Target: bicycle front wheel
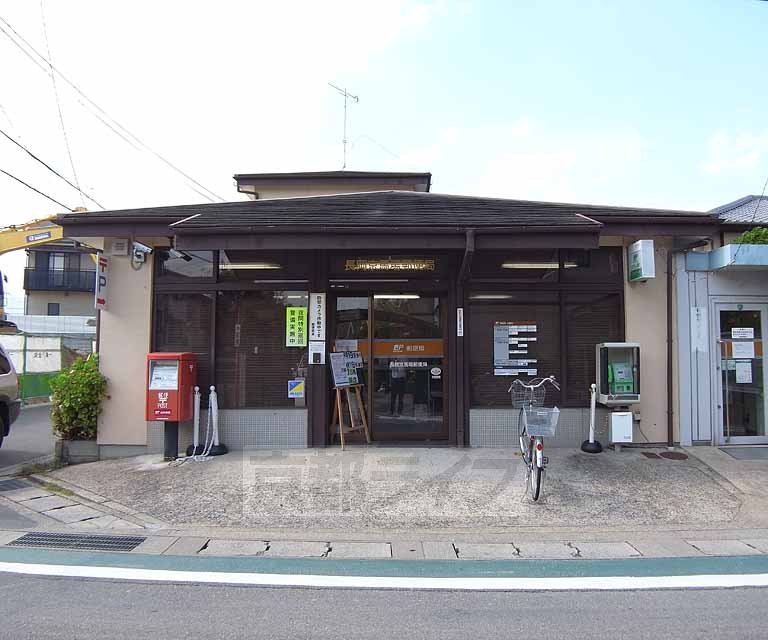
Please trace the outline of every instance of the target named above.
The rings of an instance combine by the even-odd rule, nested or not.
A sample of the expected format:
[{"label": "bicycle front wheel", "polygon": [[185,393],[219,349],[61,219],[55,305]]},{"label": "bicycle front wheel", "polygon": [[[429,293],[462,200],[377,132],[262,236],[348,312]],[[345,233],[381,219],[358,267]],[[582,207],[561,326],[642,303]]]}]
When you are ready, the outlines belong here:
[{"label": "bicycle front wheel", "polygon": [[539,499],[542,481],[542,468],[538,466],[534,459],[530,467],[530,483],[531,497],[533,501],[537,501]]}]

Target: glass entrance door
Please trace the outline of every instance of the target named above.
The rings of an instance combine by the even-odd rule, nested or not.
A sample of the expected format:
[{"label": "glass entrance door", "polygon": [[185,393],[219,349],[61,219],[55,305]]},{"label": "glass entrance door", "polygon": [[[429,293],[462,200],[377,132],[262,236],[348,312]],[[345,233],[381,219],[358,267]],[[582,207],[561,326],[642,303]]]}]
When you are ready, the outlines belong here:
[{"label": "glass entrance door", "polygon": [[720,391],[718,404],[722,426],[718,439],[720,444],[749,444],[768,443],[766,432],[766,396],[765,392],[766,364],[763,352],[763,344],[768,306],[748,304],[717,304],[716,309],[718,329],[718,343]]},{"label": "glass entrance door", "polygon": [[336,323],[334,348],[338,351],[360,351],[364,364],[363,378],[373,439],[379,441],[404,441],[409,440],[432,441],[446,440],[449,436],[444,408],[444,392],[446,381],[446,365],[444,333],[444,313],[439,296],[400,293],[363,296],[339,296],[336,300]]}]

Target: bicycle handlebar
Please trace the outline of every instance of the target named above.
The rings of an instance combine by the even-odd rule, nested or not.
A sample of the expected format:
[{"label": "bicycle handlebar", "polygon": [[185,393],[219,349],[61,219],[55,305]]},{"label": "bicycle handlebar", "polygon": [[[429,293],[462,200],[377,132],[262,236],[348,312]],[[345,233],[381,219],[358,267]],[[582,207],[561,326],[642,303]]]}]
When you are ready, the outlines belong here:
[{"label": "bicycle handlebar", "polygon": [[553,374],[551,376],[543,378],[534,378],[527,384],[518,379],[514,380],[508,390],[509,394],[516,383],[528,389],[534,389],[539,387],[543,385],[548,382],[553,385],[555,389],[559,391],[560,387],[555,378]]}]

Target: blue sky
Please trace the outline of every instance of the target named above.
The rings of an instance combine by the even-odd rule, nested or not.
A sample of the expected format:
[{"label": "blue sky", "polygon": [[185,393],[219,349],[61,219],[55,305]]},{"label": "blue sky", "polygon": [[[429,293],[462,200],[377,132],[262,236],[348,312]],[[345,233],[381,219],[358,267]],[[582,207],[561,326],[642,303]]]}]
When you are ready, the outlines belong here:
[{"label": "blue sky", "polygon": [[[347,86],[361,101],[350,107],[350,170],[432,170],[435,191],[548,200],[706,209],[760,190],[768,172],[768,130],[765,73],[768,3],[755,0],[698,0],[573,2],[561,0],[486,2],[392,0],[376,3],[347,0],[283,3],[225,0],[217,3],[159,2],[105,3],[97,0],[43,1],[43,8],[53,62],[108,113],[194,177],[227,199],[239,199],[230,180],[235,172],[341,169],[341,99],[326,82]],[[106,129],[60,81],[59,94],[75,167],[83,188],[110,208],[198,202],[202,200],[183,180]],[[0,33],[0,127],[72,178],[50,80]],[[0,139],[0,168],[11,170],[71,207],[82,204],[75,192]],[[59,208],[0,176],[0,225],[59,212]],[[0,0],[0,14],[39,50],[46,51],[40,4],[23,0]],[[5,256],[0,266],[16,276],[23,257]]]}]

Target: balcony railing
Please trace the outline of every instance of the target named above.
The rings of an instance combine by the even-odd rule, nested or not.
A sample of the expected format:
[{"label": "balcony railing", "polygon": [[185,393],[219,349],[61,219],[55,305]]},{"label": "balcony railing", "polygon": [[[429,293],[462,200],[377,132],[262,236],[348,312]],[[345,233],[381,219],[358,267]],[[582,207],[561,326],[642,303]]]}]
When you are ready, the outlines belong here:
[{"label": "balcony railing", "polygon": [[45,270],[39,270],[31,268],[25,268],[24,287],[26,291],[94,291],[96,271]]}]

